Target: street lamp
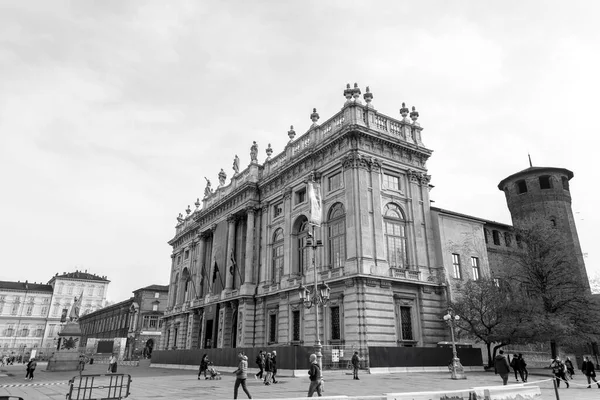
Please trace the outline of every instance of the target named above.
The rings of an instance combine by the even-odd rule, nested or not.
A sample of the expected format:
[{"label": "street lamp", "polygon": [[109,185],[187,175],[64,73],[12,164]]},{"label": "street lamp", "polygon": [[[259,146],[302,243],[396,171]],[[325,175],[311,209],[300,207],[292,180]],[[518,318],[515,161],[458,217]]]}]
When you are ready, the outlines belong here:
[{"label": "street lamp", "polygon": [[460,320],[460,316],[455,314],[451,308],[449,308],[446,315],[443,316],[443,320],[449,325],[451,332],[452,347],[453,353],[453,357],[452,362],[450,367],[451,373],[451,378],[456,380],[461,379],[466,379],[466,376],[464,372],[464,368],[461,363],[458,357],[456,347],[454,332],[455,323],[456,323]]},{"label": "street lamp", "polygon": [[314,288],[312,291],[301,284],[299,288],[299,296],[304,305],[308,310],[315,304],[315,316],[316,338],[315,347],[318,365],[322,372],[322,357],[319,327],[319,305],[326,305],[329,300],[330,292],[330,288],[325,282],[319,287],[317,276],[317,270],[315,264],[315,257],[316,249],[323,246],[322,241],[320,240],[314,240],[314,225],[311,232],[308,233],[308,235],[305,248],[312,248],[312,264],[314,272]]}]

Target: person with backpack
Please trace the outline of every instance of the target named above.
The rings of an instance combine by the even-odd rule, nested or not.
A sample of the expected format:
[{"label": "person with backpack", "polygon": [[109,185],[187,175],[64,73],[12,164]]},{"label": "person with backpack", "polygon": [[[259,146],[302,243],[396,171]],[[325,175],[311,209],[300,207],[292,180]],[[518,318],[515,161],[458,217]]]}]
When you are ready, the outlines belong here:
[{"label": "person with backpack", "polygon": [[262,379],[263,377],[264,367],[265,362],[263,352],[263,350],[260,350],[255,360],[255,362],[259,369],[259,373],[255,374],[255,379]]},{"label": "person with backpack", "polygon": [[560,382],[563,381],[565,382],[567,388],[569,388],[569,384],[566,377],[565,372],[566,369],[564,363],[560,360],[561,359],[557,356],[552,362],[549,367],[552,368],[553,373],[555,376],[556,382],[556,386],[560,388]]},{"label": "person with backpack", "polygon": [[353,368],[353,379],[355,380],[359,380],[358,376],[358,372],[360,360],[358,355],[358,351],[355,351],[353,356],[352,357],[351,361]]},{"label": "person with backpack", "polygon": [[35,358],[31,358],[27,364],[26,369],[26,375],[25,380],[33,380],[34,374],[37,364],[35,360]]},{"label": "person with backpack", "polygon": [[321,370],[318,364],[316,354],[311,354],[309,358],[309,362],[311,363],[308,373],[310,379],[310,383],[307,397],[313,397],[315,390],[320,398],[322,396],[321,383]]},{"label": "person with backpack", "polygon": [[593,362],[589,360],[589,357],[585,356],[582,365],[582,370],[583,374],[587,377],[588,384],[587,388],[591,388],[591,380],[593,380],[597,385],[600,390],[600,384],[596,379],[596,375],[594,366]]}]

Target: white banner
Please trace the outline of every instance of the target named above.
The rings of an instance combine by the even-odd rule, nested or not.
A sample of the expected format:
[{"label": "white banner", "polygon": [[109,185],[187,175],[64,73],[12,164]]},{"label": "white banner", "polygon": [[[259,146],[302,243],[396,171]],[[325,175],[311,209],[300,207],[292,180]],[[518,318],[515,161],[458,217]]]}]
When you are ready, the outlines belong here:
[{"label": "white banner", "polygon": [[310,217],[309,224],[320,227],[322,222],[322,208],[320,187],[320,183],[313,181],[308,181],[308,197],[310,204]]}]

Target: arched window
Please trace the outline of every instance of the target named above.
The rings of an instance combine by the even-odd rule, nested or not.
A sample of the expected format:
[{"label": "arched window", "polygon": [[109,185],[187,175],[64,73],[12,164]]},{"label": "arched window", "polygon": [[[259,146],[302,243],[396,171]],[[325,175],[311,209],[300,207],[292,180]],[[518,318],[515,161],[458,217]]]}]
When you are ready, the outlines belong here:
[{"label": "arched window", "polygon": [[336,203],[330,210],[328,218],[328,239],[329,265],[333,268],[339,268],[344,262],[346,258],[345,235],[345,211],[343,205],[340,203]]},{"label": "arched window", "polygon": [[384,212],[384,222],[387,251],[387,258],[390,266],[396,268],[408,268],[408,254],[407,249],[406,226],[404,215],[400,207],[391,203],[386,206]]},{"label": "arched window", "polygon": [[294,225],[293,235],[294,237],[293,249],[295,254],[293,266],[293,273],[304,274],[310,264],[310,249],[305,247],[309,228],[308,219],[304,216],[300,216],[296,221]]},{"label": "arched window", "polygon": [[[283,229],[279,228],[275,232],[273,236],[272,249],[272,261],[271,276],[271,280],[274,284],[278,280],[280,280],[283,273],[283,266],[284,254],[283,239],[284,241]],[[279,273],[279,279],[277,278]]]}]

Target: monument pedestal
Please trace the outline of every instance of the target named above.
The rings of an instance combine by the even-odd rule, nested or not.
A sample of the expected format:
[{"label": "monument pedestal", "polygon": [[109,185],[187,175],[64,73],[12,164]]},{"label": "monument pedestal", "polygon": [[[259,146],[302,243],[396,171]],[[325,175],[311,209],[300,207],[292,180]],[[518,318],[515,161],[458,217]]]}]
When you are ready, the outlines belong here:
[{"label": "monument pedestal", "polygon": [[60,339],[58,347],[55,352],[50,358],[46,370],[49,371],[77,371],[79,362],[80,351],[80,344],[82,333],[78,322],[68,322],[63,329],[58,335]]}]

